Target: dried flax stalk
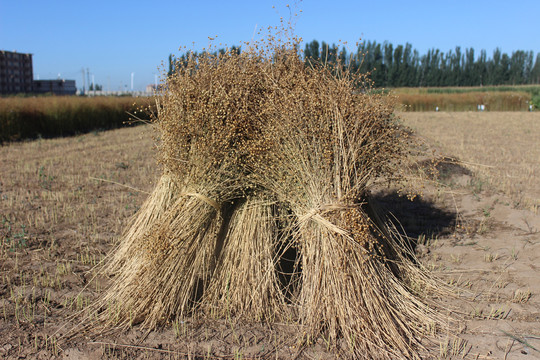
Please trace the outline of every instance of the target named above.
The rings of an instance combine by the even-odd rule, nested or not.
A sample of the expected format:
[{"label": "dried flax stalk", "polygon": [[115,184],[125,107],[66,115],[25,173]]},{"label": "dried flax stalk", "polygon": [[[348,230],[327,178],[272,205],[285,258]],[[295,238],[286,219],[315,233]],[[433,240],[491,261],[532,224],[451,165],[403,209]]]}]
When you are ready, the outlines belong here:
[{"label": "dried flax stalk", "polygon": [[159,179],[154,189],[138,211],[131,220],[131,224],[123,236],[123,241],[116,247],[112,253],[112,257],[107,264],[107,273],[115,273],[120,270],[123,264],[128,260],[141,255],[138,250],[139,242],[143,239],[150,228],[159,223],[168,210],[177,200],[180,193],[178,188],[172,180],[171,176],[167,174],[163,174]]},{"label": "dried flax stalk", "polygon": [[222,220],[215,208],[194,196],[181,196],[166,212],[160,222],[152,225],[142,237],[136,239],[136,244],[138,256],[133,256],[125,260],[103,302],[114,302],[119,306],[120,316],[128,326],[127,320],[132,323],[143,322],[144,326],[154,327],[162,323],[164,319],[171,319],[188,315],[202,292],[202,286],[210,274],[209,263],[210,265]]},{"label": "dried flax stalk", "polygon": [[98,306],[114,310],[101,315],[101,322],[126,326],[138,323],[150,329],[189,316],[228,318],[253,321],[291,321],[299,326],[301,340],[309,343],[321,335],[327,338],[336,346],[342,342],[351,357],[390,358],[418,358],[426,328],[442,323],[429,296],[440,288],[425,270],[413,264],[403,242],[367,206],[370,185],[382,176],[399,178],[402,168],[399,163],[406,153],[407,133],[395,123],[392,103],[384,96],[365,94],[358,91],[358,78],[344,70],[321,64],[308,66],[298,57],[293,44],[276,44],[273,38],[268,44],[243,52],[188,57],[187,64],[180,64],[159,100],[157,125],[161,132],[160,159],[165,169],[163,176],[126,233],[107,269],[115,278]]},{"label": "dried flax stalk", "polygon": [[275,251],[279,237],[276,225],[277,220],[276,207],[271,201],[256,197],[248,197],[245,201],[238,205],[231,217],[228,233],[224,240],[218,262],[203,302],[208,307],[207,312],[222,318],[232,314],[257,320],[273,321],[285,318],[288,310],[286,298],[279,286],[278,274],[276,272],[276,256]]},{"label": "dried flax stalk", "polygon": [[[399,355],[414,359],[416,342],[425,334],[415,324],[435,322],[438,318],[436,313],[404,287],[385,258],[386,254],[378,240],[374,238],[372,226],[360,207],[344,209],[347,216],[335,212],[323,221],[306,220],[300,227],[299,240],[302,244],[302,291],[299,298],[300,320],[312,338],[324,333],[335,342],[341,337],[347,340],[355,355],[374,354],[373,357],[395,357]],[[352,223],[359,227],[355,230],[350,229]],[[405,260],[393,258],[393,262]]]}]

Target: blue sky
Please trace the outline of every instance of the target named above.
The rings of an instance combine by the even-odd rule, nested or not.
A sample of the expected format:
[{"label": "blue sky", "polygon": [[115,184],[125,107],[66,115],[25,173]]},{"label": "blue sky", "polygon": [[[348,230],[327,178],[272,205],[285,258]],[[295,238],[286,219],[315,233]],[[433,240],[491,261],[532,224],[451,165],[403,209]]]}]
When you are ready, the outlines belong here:
[{"label": "blue sky", "polygon": [[540,52],[540,31],[538,25],[540,10],[540,0],[523,0],[512,2],[505,0],[451,0],[323,1],[305,0],[294,5],[294,1],[270,0],[172,1],[98,0],[90,1],[68,0],[0,0],[0,49],[33,54],[34,78],[46,79],[59,77],[76,80],[78,88],[82,86],[82,69],[89,69],[96,83],[103,85],[104,89],[117,90],[131,87],[131,72],[133,76],[135,90],[142,90],[159,76],[161,63],[166,62],[170,53],[179,54],[179,48],[185,46],[198,51],[209,44],[208,36],[218,36],[215,44],[237,45],[252,38],[255,30],[278,24],[281,16],[288,20],[290,13],[284,4],[291,4],[292,13],[303,10],[296,19],[296,34],[306,41],[317,40],[335,44],[340,40],[348,42],[351,50],[359,38],[380,42],[389,41],[395,45],[409,43],[422,54],[431,48],[437,48],[445,52],[458,46],[474,48],[477,54],[485,48],[489,58],[496,47],[509,54],[516,50]]}]

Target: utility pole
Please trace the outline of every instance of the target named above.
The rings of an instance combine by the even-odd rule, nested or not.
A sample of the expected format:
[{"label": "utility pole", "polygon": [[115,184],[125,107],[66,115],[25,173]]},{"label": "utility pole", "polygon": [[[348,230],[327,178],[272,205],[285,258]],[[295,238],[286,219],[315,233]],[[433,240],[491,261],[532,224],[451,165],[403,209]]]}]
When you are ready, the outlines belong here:
[{"label": "utility pole", "polygon": [[87,82],[89,85],[90,87],[90,75],[89,68],[85,69],[87,70],[86,74],[87,78]]},{"label": "utility pole", "polygon": [[85,72],[84,68],[81,69],[82,75],[82,79],[83,83],[82,94],[85,95],[85,83],[86,85],[85,80]]},{"label": "utility pole", "polygon": [[92,82],[93,94],[95,97],[95,91],[96,91],[94,79],[95,79],[94,76],[94,74],[92,74]]},{"label": "utility pole", "polygon": [[133,92],[134,80],[134,72],[131,72],[131,92]]}]

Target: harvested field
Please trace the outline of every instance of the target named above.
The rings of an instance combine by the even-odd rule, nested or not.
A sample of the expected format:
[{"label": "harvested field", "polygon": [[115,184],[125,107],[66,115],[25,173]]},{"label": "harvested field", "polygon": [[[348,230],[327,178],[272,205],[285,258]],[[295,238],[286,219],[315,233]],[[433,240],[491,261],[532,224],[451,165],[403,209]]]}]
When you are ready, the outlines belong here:
[{"label": "harvested field", "polygon": [[537,212],[540,205],[540,146],[540,112],[476,112],[460,113],[446,112],[436,113],[429,113],[402,113],[401,116],[405,123],[424,137],[427,143],[439,149],[443,155],[460,159],[464,165],[475,172],[478,176],[475,180],[475,187],[480,190],[487,185],[493,187],[511,197],[513,206],[522,207]]},{"label": "harvested field", "polygon": [[[145,333],[136,327],[116,335],[72,341],[60,337],[78,322],[72,316],[83,310],[100,295],[108,279],[94,279],[92,270],[117,243],[129,217],[134,214],[153,188],[160,174],[155,158],[151,127],[141,126],[68,138],[8,144],[0,148],[0,335],[0,356],[7,358],[168,358],[244,358],[316,359],[333,357],[325,339],[318,339],[311,347],[303,347],[293,341],[292,327],[285,322],[271,326],[223,321],[210,324],[202,319],[170,324],[161,330]],[[540,356],[540,284],[540,216],[536,214],[540,192],[538,188],[538,140],[540,117],[537,113],[402,113],[406,124],[416,129],[437,155],[460,158],[458,164],[440,163],[439,186],[428,184],[423,197],[411,203],[388,189],[375,194],[375,199],[398,218],[408,234],[417,239],[417,252],[422,262],[447,282],[461,287],[465,300],[445,299],[449,306],[459,306],[465,316],[457,331],[440,344],[427,344],[426,358],[527,359]]]}]

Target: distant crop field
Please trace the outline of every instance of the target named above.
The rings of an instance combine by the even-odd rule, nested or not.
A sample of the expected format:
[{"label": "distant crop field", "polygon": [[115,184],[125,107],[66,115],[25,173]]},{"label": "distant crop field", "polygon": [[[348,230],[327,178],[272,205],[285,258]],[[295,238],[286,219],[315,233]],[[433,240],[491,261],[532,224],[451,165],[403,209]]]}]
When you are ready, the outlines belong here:
[{"label": "distant crop field", "polygon": [[405,124],[413,129],[429,143],[435,146],[446,155],[454,156],[477,173],[488,184],[512,197],[514,205],[529,208],[537,212],[540,205],[540,150],[538,145],[540,130],[540,112],[464,112],[457,113],[447,112],[426,112],[424,113],[401,113],[400,115]]},{"label": "distant crop field", "polygon": [[532,98],[530,94],[525,92],[510,91],[504,92],[481,92],[473,91],[471,92],[428,93],[404,92],[396,92],[395,94],[398,98],[399,103],[403,105],[403,111],[477,111],[479,105],[483,105],[485,111],[528,111],[531,104]]},{"label": "distant crop field", "polygon": [[403,111],[443,111],[478,111],[478,105],[484,105],[484,111],[521,111],[538,110],[540,107],[540,86],[536,85],[518,85],[514,86],[489,86],[467,87],[437,87],[415,88],[400,88],[392,89],[391,92],[398,97],[399,103],[403,105]]},{"label": "distant crop field", "polygon": [[501,85],[495,86],[472,86],[428,87],[403,87],[394,89],[396,93],[419,94],[449,94],[462,93],[485,92],[518,92],[527,93],[533,96],[540,94],[540,85]]},{"label": "distant crop field", "polygon": [[124,125],[138,112],[142,109],[152,107],[154,102],[152,98],[114,97],[83,97],[51,96],[49,97],[36,97],[28,98],[16,97],[0,98],[0,143],[25,139],[46,138],[73,135],[99,129],[113,129]]}]

